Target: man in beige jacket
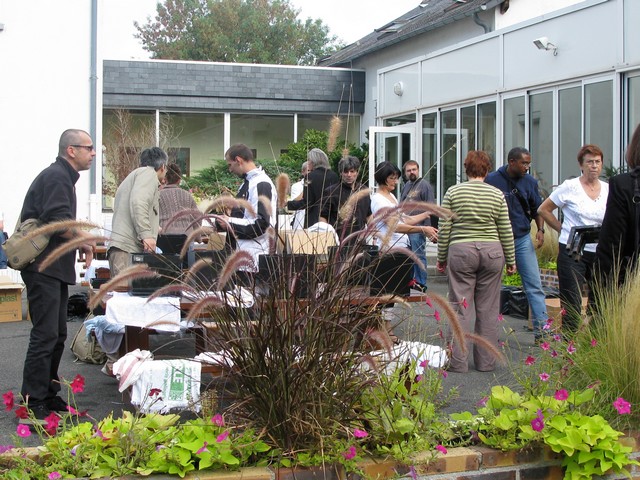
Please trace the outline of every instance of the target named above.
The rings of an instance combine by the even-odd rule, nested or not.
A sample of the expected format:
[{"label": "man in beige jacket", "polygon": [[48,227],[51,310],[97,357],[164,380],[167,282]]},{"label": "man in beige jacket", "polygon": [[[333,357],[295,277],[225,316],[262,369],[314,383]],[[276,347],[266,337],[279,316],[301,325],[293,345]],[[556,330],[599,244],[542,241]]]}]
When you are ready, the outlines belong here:
[{"label": "man in beige jacket", "polygon": [[131,253],[155,252],[157,236],[159,231],[159,187],[166,174],[168,158],[166,152],[156,146],[143,151],[140,156],[140,167],[131,172],[117,189],[114,202],[111,238],[109,244],[108,255],[111,277],[115,276],[124,269],[131,265]]}]

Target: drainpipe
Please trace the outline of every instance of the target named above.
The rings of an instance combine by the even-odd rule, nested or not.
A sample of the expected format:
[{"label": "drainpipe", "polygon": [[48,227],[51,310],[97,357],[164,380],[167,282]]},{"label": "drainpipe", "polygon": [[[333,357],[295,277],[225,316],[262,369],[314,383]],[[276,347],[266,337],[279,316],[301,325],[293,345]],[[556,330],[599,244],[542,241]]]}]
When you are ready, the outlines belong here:
[{"label": "drainpipe", "polygon": [[478,12],[474,12],[473,17],[474,23],[475,23],[483,28],[485,34],[490,32],[491,30],[490,26],[482,21],[479,16]]},{"label": "drainpipe", "polygon": [[[94,142],[97,142],[97,78],[98,18],[98,0],[92,0],[91,7],[90,72],[89,105],[89,132]],[[89,218],[93,221],[97,221],[99,214],[98,209],[97,182],[96,161],[91,164],[89,175]],[[102,154],[100,146],[96,143],[97,156]]]}]

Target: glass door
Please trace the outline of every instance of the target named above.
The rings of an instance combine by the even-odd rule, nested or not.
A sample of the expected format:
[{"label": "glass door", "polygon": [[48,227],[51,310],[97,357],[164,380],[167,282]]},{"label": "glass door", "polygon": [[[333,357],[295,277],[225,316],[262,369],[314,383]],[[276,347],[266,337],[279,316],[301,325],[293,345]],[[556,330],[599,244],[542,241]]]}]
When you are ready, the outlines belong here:
[{"label": "glass door", "polygon": [[415,124],[406,124],[401,126],[385,127],[370,127],[369,132],[370,139],[369,150],[369,177],[368,184],[371,189],[375,187],[374,174],[376,165],[384,161],[388,161],[397,165],[401,171],[405,161],[416,159],[415,130]]}]

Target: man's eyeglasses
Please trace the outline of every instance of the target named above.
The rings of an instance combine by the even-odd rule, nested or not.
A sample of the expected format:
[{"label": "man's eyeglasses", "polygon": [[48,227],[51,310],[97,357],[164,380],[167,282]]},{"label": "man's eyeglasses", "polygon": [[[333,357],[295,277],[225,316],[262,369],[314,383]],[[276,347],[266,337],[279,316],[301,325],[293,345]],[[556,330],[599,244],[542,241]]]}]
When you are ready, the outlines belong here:
[{"label": "man's eyeglasses", "polygon": [[94,149],[94,145],[69,145],[76,148],[83,148],[90,152],[92,152]]}]

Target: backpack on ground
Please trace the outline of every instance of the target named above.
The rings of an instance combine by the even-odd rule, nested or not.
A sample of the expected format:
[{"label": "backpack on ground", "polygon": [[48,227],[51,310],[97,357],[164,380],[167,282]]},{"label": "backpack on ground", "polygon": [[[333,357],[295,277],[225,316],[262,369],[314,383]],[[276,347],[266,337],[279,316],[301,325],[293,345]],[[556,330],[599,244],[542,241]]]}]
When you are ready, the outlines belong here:
[{"label": "backpack on ground", "polygon": [[83,323],[71,342],[70,347],[78,362],[79,361],[92,364],[104,364],[108,358],[98,343],[96,338],[92,335],[87,339],[86,327]]}]

